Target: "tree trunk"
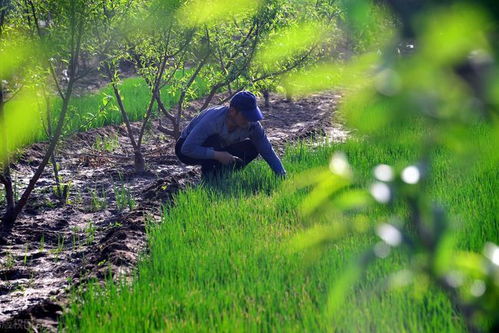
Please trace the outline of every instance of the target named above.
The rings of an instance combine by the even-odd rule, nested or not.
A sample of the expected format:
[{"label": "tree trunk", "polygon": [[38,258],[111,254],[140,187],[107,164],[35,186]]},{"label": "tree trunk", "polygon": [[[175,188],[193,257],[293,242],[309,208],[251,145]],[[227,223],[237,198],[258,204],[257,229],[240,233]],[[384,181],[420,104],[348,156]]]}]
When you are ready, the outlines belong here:
[{"label": "tree trunk", "polygon": [[3,170],[2,178],[2,182],[4,185],[5,190],[6,210],[6,214],[8,215],[12,213],[15,207],[15,200],[14,189],[10,172],[10,166],[6,163],[8,163],[8,160],[7,160]]},{"label": "tree trunk", "polygon": [[214,85],[213,85],[207,97],[206,97],[204,102],[200,110],[203,110],[208,107],[211,101],[215,95],[217,91],[221,86],[222,85],[216,84]]},{"label": "tree trunk", "polygon": [[181,133],[180,132],[180,120],[178,120],[173,123],[173,134],[175,142],[179,138]]},{"label": "tree trunk", "polygon": [[268,108],[270,107],[270,95],[268,89],[264,89],[262,92],[264,99],[265,107]]},{"label": "tree trunk", "polygon": [[113,77],[110,66],[106,63],[106,72],[108,77],[112,82],[112,86],[115,97],[118,104],[121,115],[126,127],[128,136],[132,145],[134,153],[134,168],[137,173],[141,173],[145,172],[145,161],[140,147],[137,143],[134,137],[129,118],[127,113],[120,93],[116,84],[113,80]]},{"label": "tree trunk", "polygon": [[[4,185],[5,197],[6,207],[6,211],[4,216],[9,217],[13,216],[15,207],[15,198],[13,185],[11,176],[10,171],[10,167],[7,163],[4,167],[3,169],[1,177],[1,181]],[[8,163],[8,161],[4,162]]]},{"label": "tree trunk", "polygon": [[5,195],[6,211],[5,216],[11,216],[13,213],[15,205],[15,200],[13,187],[12,180],[10,172],[10,162],[8,148],[8,139],[6,131],[5,120],[5,111],[4,107],[5,103],[4,98],[2,81],[0,79],[0,127],[1,133],[0,156],[3,156],[3,160],[0,160],[1,172],[0,179],[4,186]]},{"label": "tree trunk", "polygon": [[134,164],[135,172],[139,174],[142,173],[144,173],[146,170],[145,165],[145,161],[143,155],[140,151],[136,151],[135,153],[134,151]]},{"label": "tree trunk", "polygon": [[[50,159],[53,168],[53,172],[54,178],[56,185],[57,196],[62,197],[62,191],[60,182],[59,173],[57,162],[55,154],[55,148],[54,151],[51,156]],[[47,137],[52,138],[53,133],[52,124],[50,104],[50,100],[47,94],[46,87],[44,87],[44,94],[46,105],[47,127]]]}]

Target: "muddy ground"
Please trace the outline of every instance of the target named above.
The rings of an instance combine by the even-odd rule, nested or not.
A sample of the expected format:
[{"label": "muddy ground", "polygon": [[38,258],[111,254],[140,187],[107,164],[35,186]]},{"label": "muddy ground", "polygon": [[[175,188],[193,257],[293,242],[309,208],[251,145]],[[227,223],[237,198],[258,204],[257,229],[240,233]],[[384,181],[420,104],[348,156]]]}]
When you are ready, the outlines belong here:
[{"label": "muddy ground", "polygon": [[[160,221],[162,205],[167,204],[178,190],[199,182],[199,168],[181,164],[174,155],[173,142],[156,130],[156,123],[147,134],[144,146],[148,173],[144,175],[134,175],[131,156],[131,150],[124,126],[111,126],[73,135],[62,143],[57,151],[63,180],[69,183],[69,194],[67,203],[61,203],[53,192],[54,183],[51,166],[47,167],[28,205],[18,220],[11,234],[4,239],[4,244],[0,245],[0,331],[37,330],[41,328],[56,329],[58,316],[62,313],[70,287],[79,285],[92,277],[103,279],[110,274],[114,276],[129,276],[136,264],[140,254],[147,250],[145,226],[149,221]],[[327,135],[335,140],[344,140],[347,134],[340,126],[331,122],[340,94],[329,92],[310,96],[297,101],[288,101],[277,95],[271,95],[271,108],[263,109],[266,117],[262,122],[270,139],[277,151],[282,152],[285,143],[318,133]],[[37,143],[25,151],[13,168],[19,190],[24,187],[38,164],[47,145]],[[199,111],[200,102],[193,102],[186,114],[186,121]],[[0,205],[0,213],[5,208]]]}]

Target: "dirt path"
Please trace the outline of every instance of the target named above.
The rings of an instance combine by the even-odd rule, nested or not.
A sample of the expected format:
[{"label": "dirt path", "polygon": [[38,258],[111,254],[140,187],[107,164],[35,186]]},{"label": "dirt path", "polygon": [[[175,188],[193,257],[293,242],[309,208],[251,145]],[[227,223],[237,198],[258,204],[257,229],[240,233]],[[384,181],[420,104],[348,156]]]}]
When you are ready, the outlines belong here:
[{"label": "dirt path", "polygon": [[[0,330],[26,330],[42,327],[54,329],[65,304],[68,288],[79,284],[91,277],[102,279],[109,274],[128,275],[136,265],[139,255],[146,250],[145,223],[160,220],[162,204],[167,203],[178,190],[200,181],[198,168],[183,165],[176,159],[173,149],[173,142],[156,131],[156,124],[146,137],[145,145],[148,174],[139,176],[134,174],[130,159],[123,159],[122,155],[130,155],[131,149],[123,126],[110,126],[74,135],[63,142],[58,153],[63,181],[70,182],[68,204],[60,204],[53,192],[54,181],[49,166],[41,178],[28,206],[20,217],[11,234],[0,248]],[[322,93],[291,103],[276,95],[271,96],[271,107],[264,110],[266,118],[262,122],[271,141],[277,150],[282,152],[283,143],[326,131],[336,140],[343,140],[347,136],[339,125],[331,124],[330,120],[340,96],[334,93]],[[19,188],[24,188],[44,152],[45,144],[36,144],[26,151],[14,168]],[[188,111],[186,119],[190,118],[200,106],[200,102],[194,102]],[[0,213],[5,208],[0,205]]]}]

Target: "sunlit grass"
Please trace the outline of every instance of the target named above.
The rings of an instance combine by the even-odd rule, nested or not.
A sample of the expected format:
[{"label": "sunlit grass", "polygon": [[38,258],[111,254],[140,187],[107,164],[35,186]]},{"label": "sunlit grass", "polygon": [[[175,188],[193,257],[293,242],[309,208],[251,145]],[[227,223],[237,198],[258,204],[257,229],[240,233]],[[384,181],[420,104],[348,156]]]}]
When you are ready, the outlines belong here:
[{"label": "sunlit grass", "polygon": [[[307,192],[303,190],[292,192],[288,190],[299,172],[326,165],[334,151],[341,150],[346,153],[353,167],[360,186],[368,185],[372,178],[372,168],[379,163],[402,165],[413,163],[418,155],[417,142],[424,134],[423,129],[413,124],[412,134],[404,140],[369,143],[357,139],[341,144],[311,148],[304,144],[288,147],[284,161],[290,177],[283,181],[275,178],[263,162],[254,163],[245,170],[223,181],[189,189],[177,195],[174,205],[166,208],[161,223],[148,229],[150,251],[139,266],[134,280],[130,285],[109,283],[104,290],[93,285],[71,308],[64,322],[69,331],[129,332],[163,330],[186,331],[291,331],[408,332],[465,331],[462,321],[454,312],[448,300],[441,291],[426,288],[423,280],[414,287],[389,292],[383,289],[382,278],[406,265],[405,255],[396,252],[371,266],[364,277],[347,294],[347,301],[341,305],[331,323],[324,314],[329,286],[337,281],[352,258],[378,240],[370,234],[355,234],[327,247],[324,255],[314,263],[310,254],[290,252],[289,242],[297,233],[310,225],[297,210]],[[460,247],[480,252],[486,240],[498,243],[499,235],[495,222],[497,201],[493,193],[499,182],[494,164],[484,159],[468,178],[461,177],[451,151],[435,151],[430,193],[447,207],[452,217]],[[374,224],[386,217],[386,211],[377,207],[368,213],[369,223]],[[486,142],[488,133],[482,128],[476,128],[470,140]]]}]

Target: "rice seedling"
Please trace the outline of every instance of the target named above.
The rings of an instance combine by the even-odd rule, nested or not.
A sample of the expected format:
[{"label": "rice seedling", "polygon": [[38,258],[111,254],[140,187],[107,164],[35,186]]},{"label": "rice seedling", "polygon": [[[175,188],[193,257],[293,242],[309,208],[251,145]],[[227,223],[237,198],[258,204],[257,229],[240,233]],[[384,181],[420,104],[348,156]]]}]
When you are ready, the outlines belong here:
[{"label": "rice seedling", "polygon": [[93,145],[93,147],[96,151],[101,152],[112,152],[119,148],[120,146],[118,139],[118,137],[115,133],[114,135],[108,136],[97,136],[96,140]]},{"label": "rice seedling", "polygon": [[105,191],[106,190],[97,190],[96,188],[92,189],[90,195],[91,195],[90,200],[90,210],[91,212],[95,212],[100,211],[106,209],[108,204],[107,201],[107,197]]},{"label": "rice seedling", "polygon": [[95,238],[95,234],[97,230],[97,229],[94,222],[92,221],[88,221],[87,225],[85,228],[84,233],[85,231],[86,243],[87,245],[91,245],[93,242]]},{"label": "rice seedling", "polygon": [[131,210],[135,208],[136,206],[136,202],[134,198],[132,196],[129,190],[123,184],[120,186],[114,186],[114,190],[116,205],[118,210],[121,211],[125,210],[127,208]]}]

